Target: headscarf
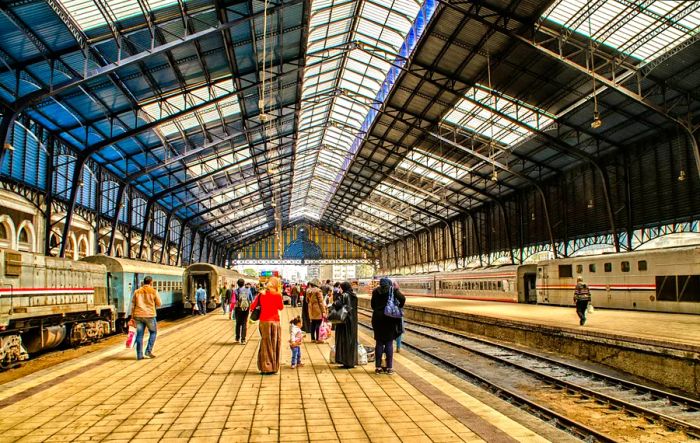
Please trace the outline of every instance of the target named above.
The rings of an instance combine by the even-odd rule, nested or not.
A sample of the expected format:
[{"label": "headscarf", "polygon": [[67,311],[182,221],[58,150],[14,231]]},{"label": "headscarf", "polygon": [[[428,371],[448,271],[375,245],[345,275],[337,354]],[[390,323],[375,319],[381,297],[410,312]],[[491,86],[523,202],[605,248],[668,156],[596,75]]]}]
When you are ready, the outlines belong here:
[{"label": "headscarf", "polygon": [[343,293],[352,293],[352,286],[350,282],[346,281],[342,283],[341,282],[340,287]]},{"label": "headscarf", "polygon": [[266,284],[266,289],[269,291],[277,293],[279,292],[279,282],[280,284],[279,278],[275,277],[271,277]]},{"label": "headscarf", "polygon": [[320,287],[321,285],[321,283],[319,279],[314,279],[310,281],[309,284],[310,285],[314,287]]},{"label": "headscarf", "polygon": [[385,290],[388,291],[392,286],[392,282],[389,278],[385,277],[384,277],[380,279],[380,287]]}]

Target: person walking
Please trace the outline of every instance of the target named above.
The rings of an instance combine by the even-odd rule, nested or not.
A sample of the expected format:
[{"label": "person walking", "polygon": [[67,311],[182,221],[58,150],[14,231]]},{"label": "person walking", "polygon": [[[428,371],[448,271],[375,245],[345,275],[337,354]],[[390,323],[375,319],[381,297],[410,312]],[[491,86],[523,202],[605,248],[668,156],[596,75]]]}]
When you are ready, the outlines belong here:
[{"label": "person walking", "polygon": [[243,279],[238,279],[237,284],[238,288],[236,289],[232,298],[232,307],[235,318],[235,341],[245,345],[247,334],[247,325],[250,303],[250,289],[245,287],[245,283]]},{"label": "person walking", "polygon": [[[136,290],[133,295],[131,305],[132,317],[128,325],[136,327],[137,331],[136,336],[136,346],[137,360],[156,358],[152,352],[156,340],[157,332],[156,309],[162,305],[160,297],[156,289],[152,285],[152,276],[146,276],[143,281],[143,286]],[[149,332],[149,337],[145,353],[143,351],[143,339],[146,327]]]},{"label": "person walking", "polygon": [[231,303],[232,305],[232,297],[235,289],[234,288],[234,284],[231,284],[230,288],[227,288],[224,293],[224,296],[222,300],[222,310],[223,315],[229,314]]},{"label": "person walking", "polygon": [[307,289],[308,307],[308,313],[311,324],[311,338],[313,343],[321,343],[319,333],[319,332],[323,317],[327,315],[327,310],[323,298],[323,293],[319,287],[320,283],[318,279],[314,279],[310,284],[311,288]]},{"label": "person walking", "polygon": [[[393,342],[398,336],[401,329],[401,319],[386,316],[384,312],[390,297],[394,297],[400,308],[405,305],[405,298],[401,292],[394,289],[391,280],[387,278],[382,278],[378,287],[373,290],[371,300],[371,306],[373,311],[372,318],[372,324],[374,336],[376,342],[375,353],[375,373],[379,374],[385,372],[388,374],[393,374]],[[386,366],[382,368],[381,364],[383,354],[386,358]]]},{"label": "person walking", "polygon": [[273,374],[279,371],[280,364],[281,336],[280,317],[279,312],[284,309],[282,296],[279,290],[279,279],[276,277],[271,277],[267,283],[265,291],[259,293],[250,306],[252,312],[257,306],[261,306],[259,320],[260,344],[257,365],[259,371],[264,375]]},{"label": "person walking", "polygon": [[200,284],[195,294],[197,306],[198,306],[199,315],[206,315],[206,304],[207,294],[205,289]]},{"label": "person walking", "polygon": [[591,300],[591,295],[590,290],[587,285],[583,281],[583,277],[578,275],[576,287],[574,293],[574,300],[576,307],[576,312],[579,318],[581,326],[585,325],[587,319],[586,317],[588,306]]},{"label": "person walking", "polygon": [[291,296],[290,294],[291,300],[291,306],[294,307],[298,307],[299,295],[300,295],[299,284],[297,283],[292,286],[291,291]]},{"label": "person walking", "polygon": [[333,305],[336,310],[341,309],[344,304],[348,310],[348,316],[344,322],[335,324],[335,339],[336,363],[341,364],[343,368],[352,368],[357,365],[358,349],[358,299],[352,288],[351,284],[347,281],[340,284],[341,294],[337,298]]}]

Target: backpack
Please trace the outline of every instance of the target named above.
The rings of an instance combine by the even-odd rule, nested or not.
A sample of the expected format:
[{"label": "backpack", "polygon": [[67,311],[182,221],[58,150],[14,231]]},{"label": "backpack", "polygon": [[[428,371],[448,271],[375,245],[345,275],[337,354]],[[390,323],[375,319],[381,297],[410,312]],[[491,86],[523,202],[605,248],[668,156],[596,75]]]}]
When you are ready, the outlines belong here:
[{"label": "backpack", "polygon": [[[249,309],[250,303],[248,298],[248,294],[243,295],[243,290],[247,289],[245,288],[239,288],[236,290],[237,294],[237,307],[243,310],[245,310]],[[250,291],[245,291],[248,292]]]}]

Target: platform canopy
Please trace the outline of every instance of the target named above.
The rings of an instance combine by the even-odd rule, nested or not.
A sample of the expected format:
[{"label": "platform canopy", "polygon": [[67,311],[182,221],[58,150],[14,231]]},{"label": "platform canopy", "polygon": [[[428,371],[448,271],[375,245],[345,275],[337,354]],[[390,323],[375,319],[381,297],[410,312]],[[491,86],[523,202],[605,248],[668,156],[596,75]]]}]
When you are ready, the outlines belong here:
[{"label": "platform canopy", "polygon": [[[218,243],[242,247],[285,227],[308,222],[380,246],[447,220],[587,162],[605,172],[607,155],[665,130],[691,134],[697,129],[700,94],[700,1],[566,0],[498,0],[463,2],[447,0],[19,0],[0,2],[0,100],[4,122],[26,113],[77,153],[76,169],[93,160],[129,187]],[[695,145],[695,165],[700,168],[700,153]]]}]

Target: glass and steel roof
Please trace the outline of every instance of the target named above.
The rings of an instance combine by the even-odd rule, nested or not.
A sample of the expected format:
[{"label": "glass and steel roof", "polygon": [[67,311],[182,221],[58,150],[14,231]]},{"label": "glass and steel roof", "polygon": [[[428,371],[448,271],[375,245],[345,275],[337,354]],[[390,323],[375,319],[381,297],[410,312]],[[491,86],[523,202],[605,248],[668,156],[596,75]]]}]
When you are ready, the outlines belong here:
[{"label": "glass and steel roof", "polygon": [[351,160],[366,129],[365,124],[373,103],[382,104],[377,98],[392,67],[392,62],[402,51],[406,38],[421,8],[421,3],[413,0],[391,0],[387,2],[375,0],[314,0],[312,3],[306,57],[307,62],[302,85],[302,108],[299,123],[299,135],[294,170],[294,182],[290,215],[291,220],[300,218],[319,219]]},{"label": "glass and steel roof", "polygon": [[665,0],[649,1],[615,0],[594,1],[576,0],[558,0],[544,13],[543,18],[556,23],[571,31],[590,37],[598,43],[606,45],[642,61],[649,62],[696,35],[700,26],[700,9],[696,1],[669,1]]},{"label": "glass and steel roof", "polygon": [[[120,21],[131,17],[149,14],[158,9],[168,6],[179,4],[178,0],[68,0],[57,0],[70,15],[76,24],[84,31]],[[187,0],[180,0],[184,3]]]}]

